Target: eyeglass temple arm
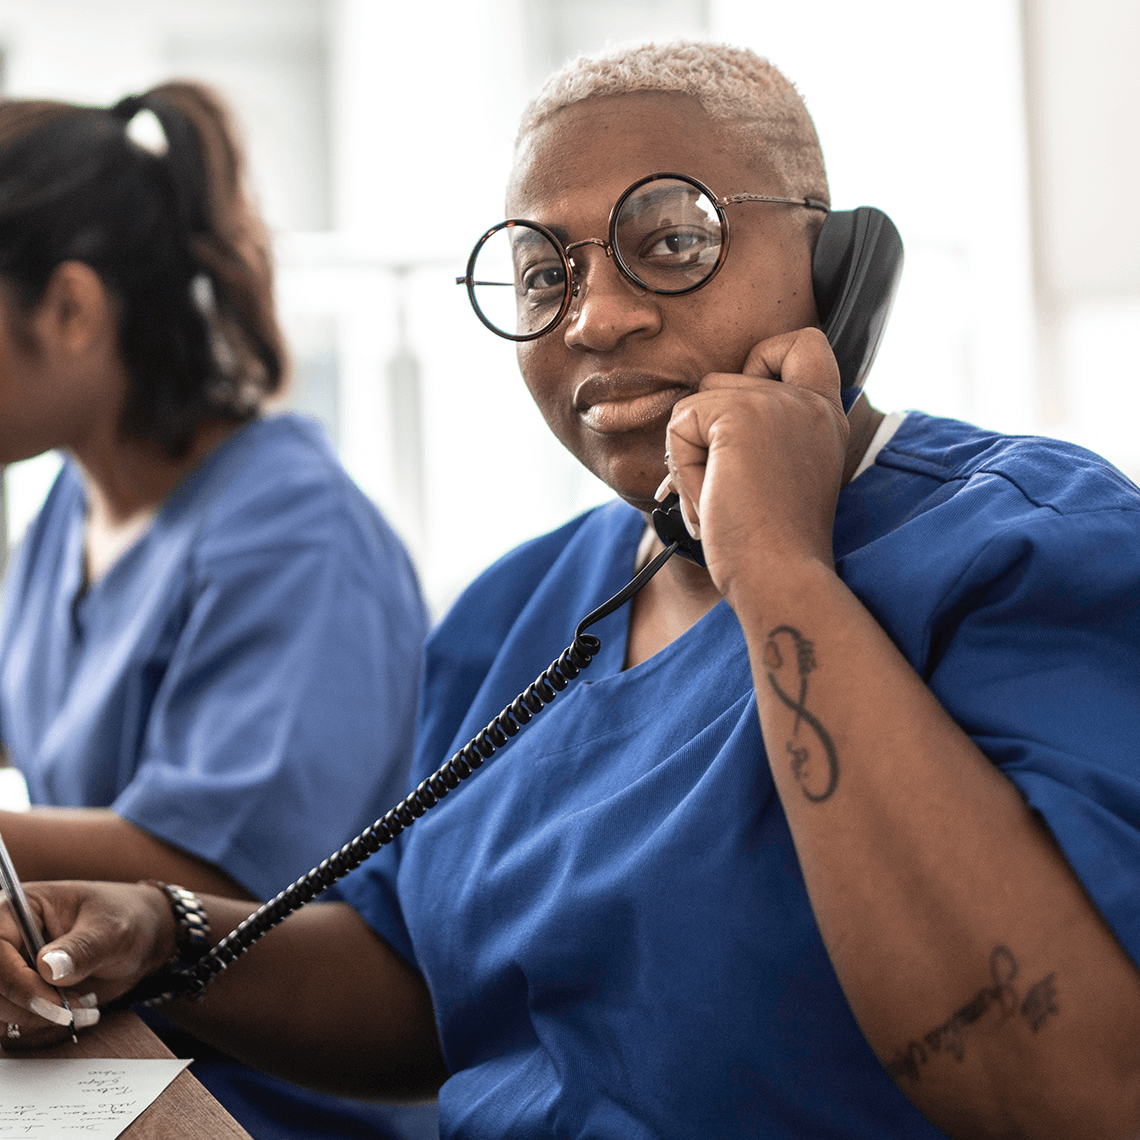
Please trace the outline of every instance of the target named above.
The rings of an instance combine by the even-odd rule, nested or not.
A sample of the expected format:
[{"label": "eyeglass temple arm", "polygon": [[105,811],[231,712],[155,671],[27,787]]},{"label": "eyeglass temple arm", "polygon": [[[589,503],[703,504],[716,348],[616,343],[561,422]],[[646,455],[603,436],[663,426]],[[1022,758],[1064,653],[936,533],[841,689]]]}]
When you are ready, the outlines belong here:
[{"label": "eyeglass temple arm", "polygon": [[800,205],[807,208],[829,213],[831,208],[825,203],[819,200],[810,198],[794,198],[747,194],[736,194],[720,199],[718,203],[722,206],[746,202],[759,202]]},{"label": "eyeglass temple arm", "polygon": [[[717,199],[718,204],[722,207],[727,205],[748,202],[757,202],[797,205],[830,214],[830,207],[820,200],[809,198],[793,198],[774,196],[747,194],[737,194]],[[574,249],[587,244],[597,244],[605,250],[607,257],[611,254],[609,243],[598,239],[586,239],[565,248],[567,255]],[[455,277],[456,285],[477,284],[487,285],[498,284],[512,284],[508,282],[489,282],[469,281],[469,275]]]}]

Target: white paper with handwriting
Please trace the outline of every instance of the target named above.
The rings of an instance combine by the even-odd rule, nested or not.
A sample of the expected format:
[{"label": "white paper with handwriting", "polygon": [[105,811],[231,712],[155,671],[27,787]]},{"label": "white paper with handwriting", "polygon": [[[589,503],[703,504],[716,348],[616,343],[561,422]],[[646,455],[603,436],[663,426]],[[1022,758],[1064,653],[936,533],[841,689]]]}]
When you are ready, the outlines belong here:
[{"label": "white paper with handwriting", "polygon": [[162,1092],[190,1061],[177,1059],[80,1060],[64,1059],[0,1059],[0,1137],[21,1136],[50,1138],[74,1135],[97,1140],[115,1140]]}]

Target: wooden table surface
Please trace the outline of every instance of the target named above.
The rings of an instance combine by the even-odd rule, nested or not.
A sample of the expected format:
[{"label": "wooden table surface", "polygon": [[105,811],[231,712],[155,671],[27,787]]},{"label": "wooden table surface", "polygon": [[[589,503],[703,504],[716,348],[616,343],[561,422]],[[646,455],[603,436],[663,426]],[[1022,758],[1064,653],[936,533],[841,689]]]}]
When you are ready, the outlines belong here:
[{"label": "wooden table surface", "polygon": [[[183,1070],[158,1098],[121,1134],[124,1140],[251,1140],[248,1134],[188,1071]],[[104,1016],[98,1024],[81,1032],[76,1043],[69,1040],[47,1049],[5,1053],[8,1058],[140,1059],[167,1058],[174,1056],[151,1030],[131,1011],[121,1010]]]}]

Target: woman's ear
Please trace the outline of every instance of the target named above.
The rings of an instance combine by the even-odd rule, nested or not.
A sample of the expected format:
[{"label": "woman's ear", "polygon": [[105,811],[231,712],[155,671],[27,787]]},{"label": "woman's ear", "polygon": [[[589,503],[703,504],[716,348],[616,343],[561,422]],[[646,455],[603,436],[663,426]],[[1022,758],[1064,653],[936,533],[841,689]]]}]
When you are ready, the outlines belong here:
[{"label": "woman's ear", "polygon": [[31,325],[40,350],[57,359],[69,359],[76,362],[92,353],[103,353],[108,349],[117,350],[118,331],[117,310],[113,297],[98,273],[85,263],[77,261],[65,261],[56,266],[43,293],[32,314]]}]

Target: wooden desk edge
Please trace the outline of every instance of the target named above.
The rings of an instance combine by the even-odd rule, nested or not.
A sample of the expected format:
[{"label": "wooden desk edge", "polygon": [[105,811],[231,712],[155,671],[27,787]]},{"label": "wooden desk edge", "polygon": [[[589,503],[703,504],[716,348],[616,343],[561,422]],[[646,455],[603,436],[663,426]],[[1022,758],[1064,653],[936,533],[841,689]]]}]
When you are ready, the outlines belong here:
[{"label": "wooden desk edge", "polygon": [[[248,1133],[236,1122],[194,1076],[184,1069],[167,1088],[122,1134],[123,1140],[200,1140],[204,1136],[216,1140],[252,1140]],[[153,1032],[132,1011],[120,1010],[104,1016],[97,1025],[80,1033],[78,1043],[69,1040],[47,1049],[5,1053],[8,1058],[140,1059],[169,1058],[174,1056]]]}]

